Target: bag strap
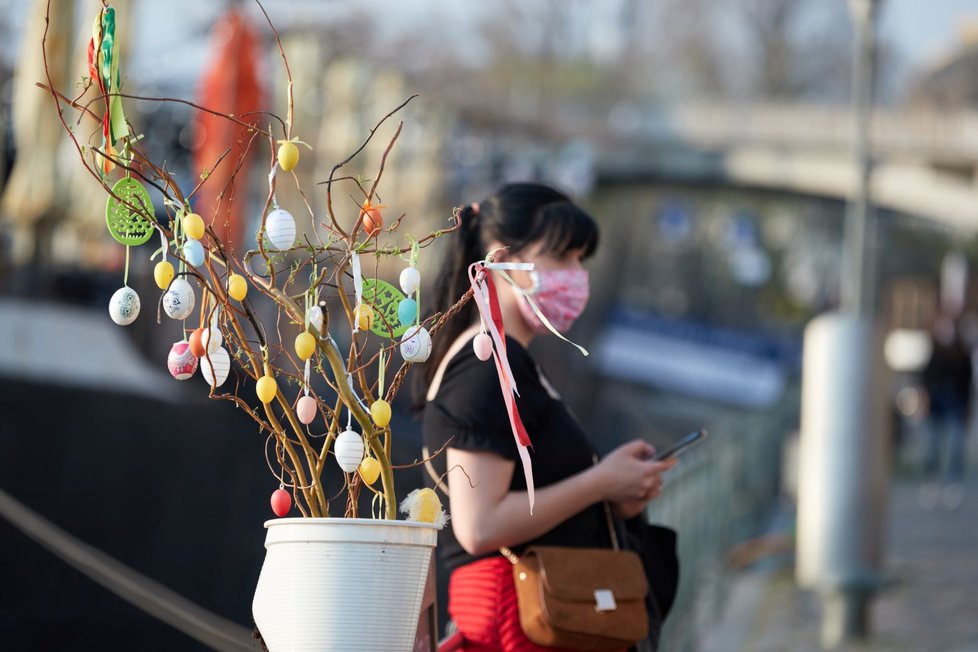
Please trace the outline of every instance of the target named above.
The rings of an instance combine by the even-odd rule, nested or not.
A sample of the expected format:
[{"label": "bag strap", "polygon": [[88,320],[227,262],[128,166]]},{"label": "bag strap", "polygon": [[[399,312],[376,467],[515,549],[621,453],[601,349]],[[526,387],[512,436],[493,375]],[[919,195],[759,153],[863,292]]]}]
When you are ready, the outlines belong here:
[{"label": "bag strap", "polygon": [[[610,506],[607,501],[602,501],[606,517],[610,537],[612,544],[612,549],[616,552],[620,552],[620,545]],[[514,567],[518,562],[520,558],[507,547],[500,547],[499,551]],[[596,453],[592,458],[594,466],[599,462]]]}]

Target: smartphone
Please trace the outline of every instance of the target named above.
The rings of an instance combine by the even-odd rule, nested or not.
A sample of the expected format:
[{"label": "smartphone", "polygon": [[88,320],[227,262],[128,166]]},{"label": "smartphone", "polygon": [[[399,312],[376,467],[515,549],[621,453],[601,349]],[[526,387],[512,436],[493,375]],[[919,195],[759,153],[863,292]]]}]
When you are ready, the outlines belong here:
[{"label": "smartphone", "polygon": [[683,437],[667,448],[660,452],[655,453],[655,460],[664,460],[678,456],[704,440],[709,434],[706,429],[701,429]]}]

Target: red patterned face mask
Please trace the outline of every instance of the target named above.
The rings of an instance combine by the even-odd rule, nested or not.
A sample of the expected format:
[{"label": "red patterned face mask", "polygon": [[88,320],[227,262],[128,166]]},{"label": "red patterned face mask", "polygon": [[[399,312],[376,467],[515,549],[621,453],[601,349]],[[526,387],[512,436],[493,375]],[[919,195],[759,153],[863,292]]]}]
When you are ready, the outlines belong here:
[{"label": "red patterned face mask", "polygon": [[589,296],[589,273],[582,269],[535,271],[529,273],[534,286],[525,290],[517,290],[524,295],[518,303],[522,315],[535,332],[548,332],[547,326],[525,297],[531,297],[546,320],[560,333],[567,332],[586,307]]}]

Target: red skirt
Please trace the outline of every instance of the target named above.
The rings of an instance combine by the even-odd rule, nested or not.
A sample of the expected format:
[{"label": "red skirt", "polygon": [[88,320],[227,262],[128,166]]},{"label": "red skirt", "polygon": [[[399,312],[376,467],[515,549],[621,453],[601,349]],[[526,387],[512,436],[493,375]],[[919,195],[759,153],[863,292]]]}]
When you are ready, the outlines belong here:
[{"label": "red skirt", "polygon": [[448,611],[464,641],[460,650],[467,652],[553,652],[561,649],[541,646],[532,642],[526,637],[521,628],[511,562],[502,557],[492,557],[461,566],[452,573],[449,582]]}]

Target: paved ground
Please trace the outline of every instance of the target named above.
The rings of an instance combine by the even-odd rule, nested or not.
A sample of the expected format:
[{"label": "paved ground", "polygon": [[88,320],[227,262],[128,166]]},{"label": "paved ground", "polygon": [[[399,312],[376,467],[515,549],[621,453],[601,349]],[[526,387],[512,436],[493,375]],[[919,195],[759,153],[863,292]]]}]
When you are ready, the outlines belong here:
[{"label": "paved ground", "polygon": [[[890,541],[887,574],[892,584],[877,598],[872,617],[873,635],[869,641],[844,647],[845,651],[876,652],[978,652],[978,479],[972,475],[961,507],[951,510],[941,503],[928,509],[922,505],[919,482],[908,479],[896,481],[892,488],[890,510]],[[701,649],[711,652],[744,652],[818,651],[819,647],[820,606],[816,596],[795,588],[790,562],[775,569],[749,571],[740,575],[733,584],[722,621],[702,640]]]}]

